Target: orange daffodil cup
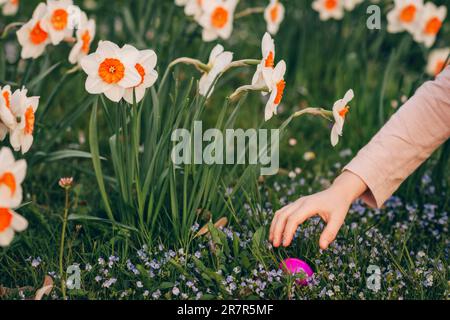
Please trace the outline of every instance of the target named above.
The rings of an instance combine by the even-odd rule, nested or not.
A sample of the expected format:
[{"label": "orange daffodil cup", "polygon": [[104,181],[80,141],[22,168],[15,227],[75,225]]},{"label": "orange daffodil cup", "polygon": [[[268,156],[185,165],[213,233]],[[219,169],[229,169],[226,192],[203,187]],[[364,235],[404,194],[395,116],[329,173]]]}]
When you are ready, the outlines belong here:
[{"label": "orange daffodil cup", "polygon": [[154,69],[156,65],[156,54],[151,50],[140,51],[130,45],[126,45],[121,48],[115,44],[109,41],[100,41],[96,52],[89,55],[83,58],[80,63],[84,71],[88,76],[85,85],[86,90],[92,94],[104,94],[109,99],[114,102],[118,102],[124,98],[127,102],[132,103],[134,98],[133,91],[136,92],[136,103],[140,102],[144,96],[146,89],[154,84],[158,75]]},{"label": "orange daffodil cup", "polygon": [[15,161],[13,154],[9,148],[2,148],[0,151],[0,247],[6,247],[12,242],[15,232],[20,232],[25,230],[29,223],[21,216],[13,210],[21,205],[22,199],[22,189],[21,185],[26,175],[26,162],[23,160]]}]

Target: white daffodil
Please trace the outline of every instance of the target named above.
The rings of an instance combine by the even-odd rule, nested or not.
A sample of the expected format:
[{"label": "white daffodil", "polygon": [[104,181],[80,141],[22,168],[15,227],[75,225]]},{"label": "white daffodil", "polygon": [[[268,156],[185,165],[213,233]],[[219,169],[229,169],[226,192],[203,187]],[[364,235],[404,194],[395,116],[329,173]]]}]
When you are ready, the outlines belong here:
[{"label": "white daffodil", "polygon": [[428,49],[433,45],[446,17],[447,13],[447,9],[444,5],[437,7],[433,2],[427,2],[424,6],[420,20],[418,26],[413,34],[414,40],[420,43],[424,43],[424,44]]},{"label": "white daffodil", "polygon": [[133,104],[134,97],[133,93],[135,93],[136,99],[136,103],[138,103],[143,99],[145,95],[146,89],[154,85],[158,77],[158,74],[155,69],[157,62],[157,57],[156,53],[152,50],[145,50],[141,51],[135,67],[141,77],[141,80],[139,84],[133,88],[127,88],[124,95],[124,98],[128,103]]},{"label": "white daffodil", "polygon": [[69,56],[69,62],[73,64],[79,63],[81,60],[83,58],[89,54],[91,45],[96,33],[96,25],[94,20],[88,20],[86,13],[82,12],[80,17],[80,23],[77,30],[76,35],[77,42],[72,49]]},{"label": "white daffodil", "polygon": [[423,8],[423,0],[394,0],[394,7],[387,15],[388,25],[387,30],[391,33],[395,33],[407,31],[413,34],[418,27]]},{"label": "white daffodil", "polygon": [[436,49],[431,51],[428,58],[428,64],[427,62],[426,72],[431,76],[436,76],[444,69],[447,64],[448,66],[450,62],[448,60],[450,53],[450,48],[443,48],[439,49]]},{"label": "white daffodil", "polygon": [[0,247],[5,247],[9,245],[12,241],[16,232],[21,232],[25,230],[28,226],[27,220],[13,210],[6,208],[0,208]]},{"label": "white daffodil", "polygon": [[4,247],[9,245],[13,239],[15,232],[20,232],[25,230],[29,222],[10,208],[17,208],[21,203],[23,194],[21,185],[26,175],[26,168],[27,166],[25,160],[15,161],[13,154],[9,148],[2,148],[0,151],[0,246]]},{"label": "white daffodil", "polygon": [[20,28],[17,32],[18,41],[22,47],[21,55],[22,59],[27,59],[31,58],[35,59],[42,55],[46,47],[50,42],[48,33],[42,28],[42,20],[47,12],[47,7],[45,3],[40,3],[36,8],[33,14],[32,19]]},{"label": "white daffodil", "polygon": [[332,129],[331,134],[331,141],[333,148],[337,145],[339,141],[339,137],[343,135],[343,129],[345,121],[345,118],[350,109],[348,105],[350,101],[354,99],[354,92],[350,89],[345,95],[343,99],[339,100],[334,104],[333,109],[333,116],[335,120],[335,123]]},{"label": "white daffodil", "polygon": [[274,114],[277,114],[277,109],[282,100],[286,84],[284,78],[286,71],[286,64],[283,60],[278,63],[274,69],[268,68],[263,69],[264,79],[268,80],[267,84],[268,92],[270,92],[270,96],[265,109],[265,121],[270,120]]},{"label": "white daffodil", "polygon": [[203,8],[203,4],[212,0],[187,0],[184,10],[186,15],[191,16],[197,21],[199,21],[204,11]]},{"label": "white daffodil", "polygon": [[2,14],[5,16],[12,16],[17,14],[19,7],[19,0],[0,0],[0,6],[4,6],[2,8]]},{"label": "white daffodil", "polygon": [[358,5],[365,1],[363,0],[344,0],[344,8],[349,11],[353,11],[357,5]]},{"label": "white daffodil", "polygon": [[284,19],[285,13],[285,8],[282,3],[278,0],[271,0],[269,4],[266,8],[264,12],[264,17],[267,25],[267,29],[270,34],[274,35],[278,32],[280,25]]},{"label": "white daffodil", "polygon": [[200,95],[209,97],[212,93],[214,88],[213,85],[216,79],[225,69],[233,60],[233,52],[224,51],[223,45],[216,45],[210,54],[208,65],[209,71],[204,73],[199,82],[199,91]]},{"label": "white daffodil", "polygon": [[138,50],[132,46],[128,45],[120,48],[114,43],[107,41],[100,41],[96,52],[89,55],[83,58],[80,63],[81,66],[88,76],[85,85],[87,92],[94,94],[99,94],[104,93],[107,98],[115,102],[119,102],[123,97],[127,88],[131,88],[139,85],[142,79],[136,67],[140,54]]},{"label": "white daffodil", "polygon": [[73,5],[72,0],[47,0],[47,11],[42,21],[42,27],[49,35],[50,40],[53,45],[57,45],[67,37],[71,36],[73,31],[69,27],[70,9]]},{"label": "white daffodil", "polygon": [[199,23],[203,28],[203,34],[202,32],[203,41],[209,42],[218,39],[216,38],[228,39],[231,35],[233,29],[234,13],[238,0],[210,0],[203,3],[203,12],[199,19]]},{"label": "white daffodil", "polygon": [[312,3],[312,7],[315,11],[319,12],[319,16],[321,20],[327,20],[331,18],[338,20],[342,19],[344,15],[344,0],[316,0]]},{"label": "white daffodil", "polygon": [[16,123],[14,127],[10,132],[10,141],[11,145],[15,151],[20,151],[24,154],[29,151],[33,143],[33,135],[35,123],[35,113],[39,104],[39,97],[27,97],[27,90],[24,87],[20,90],[16,90],[11,97],[11,110],[16,119]]},{"label": "white daffodil", "polygon": [[22,187],[21,185],[25,178],[27,166],[25,160],[21,160],[15,161],[12,151],[8,148],[2,148],[0,151],[0,208],[16,208],[22,203]]},{"label": "white daffodil", "polygon": [[[273,70],[275,66],[275,46],[274,41],[270,35],[270,34],[266,32],[263,37],[262,42],[262,58],[261,62],[257,67],[257,69],[253,77],[252,81],[252,85],[257,87],[268,86],[268,83],[270,83],[271,79],[265,79],[264,76],[271,73],[264,73],[263,70],[268,69]],[[264,95],[268,92],[262,92]]]},{"label": "white daffodil", "polygon": [[[11,102],[12,94],[11,89],[9,85],[8,85],[3,88],[0,88],[1,95],[0,98],[0,121],[2,122],[3,126],[7,128],[9,130],[14,129],[14,128],[16,124],[16,120],[12,112],[11,106]],[[3,133],[4,135],[4,130],[0,129],[1,133],[0,132],[0,137],[4,138]]]}]

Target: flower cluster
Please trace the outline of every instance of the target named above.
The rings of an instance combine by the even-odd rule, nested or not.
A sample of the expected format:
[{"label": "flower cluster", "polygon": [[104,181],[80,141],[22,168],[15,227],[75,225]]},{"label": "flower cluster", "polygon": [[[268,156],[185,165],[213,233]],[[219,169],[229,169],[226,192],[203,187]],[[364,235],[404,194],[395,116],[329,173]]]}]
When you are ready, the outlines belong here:
[{"label": "flower cluster", "polygon": [[424,45],[428,48],[432,47],[446,17],[447,9],[444,5],[438,7],[433,3],[429,1],[424,4],[424,0],[394,0],[394,8],[387,14],[388,26],[388,32],[395,33],[406,31],[411,34],[416,42],[425,44]]},{"label": "flower cluster", "polygon": [[10,138],[10,143],[15,151],[22,151],[23,154],[29,151],[33,143],[33,135],[35,124],[35,114],[39,104],[39,97],[35,96],[31,97],[27,97],[28,92],[26,88],[18,89],[12,94],[11,87],[8,85],[0,89],[1,94],[0,99],[0,141],[4,140],[9,132]]},{"label": "flower cluster", "polygon": [[143,98],[147,88],[151,87],[157,80],[158,74],[155,70],[157,59],[156,53],[152,50],[144,50],[140,51],[131,45],[126,45],[121,48],[112,42],[106,41],[100,41],[96,52],[85,57],[80,61],[81,66],[88,76],[85,86],[87,91],[92,94],[99,94],[104,93],[106,97],[112,101],[117,102],[124,99],[131,104],[140,102]]},{"label": "flower cluster", "polygon": [[17,14],[19,8],[20,0],[0,0],[0,6],[2,9],[2,14],[6,16],[13,16]]},{"label": "flower cluster", "polygon": [[[18,41],[22,47],[21,56],[24,59],[35,59],[42,55],[49,44],[56,46],[64,41],[71,42],[75,42],[69,57],[69,61],[73,64],[77,63],[85,56],[89,53],[91,44],[95,36],[96,29],[94,20],[88,20],[86,13],[82,12],[79,7],[73,5],[72,0],[48,0],[47,3],[40,3],[36,8],[32,16],[31,20],[24,24],[17,32]],[[76,38],[73,38],[74,30],[77,30],[76,34]]]},{"label": "flower cluster", "polygon": [[[235,17],[235,10],[239,0],[175,0],[176,5],[180,6],[184,6],[185,15],[192,17],[203,29],[202,35],[203,41],[208,42],[213,41],[219,38],[223,39],[227,39],[231,36],[233,29],[233,24]],[[278,0],[271,0],[268,6],[263,10],[264,14],[264,18],[267,24],[267,29],[272,35],[277,33],[280,25],[284,18],[285,10],[283,4]],[[246,14],[250,14],[254,11],[250,8]],[[255,8],[254,12],[259,12],[259,8]]]},{"label": "flower cluster", "polygon": [[26,175],[26,164],[25,160],[15,161],[12,151],[8,148],[2,148],[0,151],[0,246],[4,247],[9,245],[13,239],[15,232],[20,232],[25,230],[28,225],[27,221],[21,216],[13,210],[19,207],[22,201],[22,189],[21,185]]},{"label": "flower cluster", "polygon": [[344,16],[345,10],[352,11],[356,6],[365,0],[315,0],[312,4],[312,8],[319,13],[320,19],[324,21],[330,19],[330,18],[338,20],[342,19]]}]

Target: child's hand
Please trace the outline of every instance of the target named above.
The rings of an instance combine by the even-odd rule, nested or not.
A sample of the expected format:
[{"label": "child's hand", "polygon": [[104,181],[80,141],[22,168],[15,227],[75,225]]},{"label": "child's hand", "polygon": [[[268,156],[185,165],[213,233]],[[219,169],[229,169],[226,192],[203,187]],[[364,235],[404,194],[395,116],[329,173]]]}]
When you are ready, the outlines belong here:
[{"label": "child's hand", "polygon": [[367,190],[366,184],[356,175],[348,171],[344,171],[335,181],[329,189],[313,195],[301,198],[295,202],[277,211],[271,225],[269,239],[276,248],[282,245],[286,247],[290,245],[292,241],[298,226],[308,219],[318,214],[327,224],[320,238],[319,244],[322,249],[327,249],[330,243],[334,241],[340,229],[344,222],[345,218],[352,203]]}]

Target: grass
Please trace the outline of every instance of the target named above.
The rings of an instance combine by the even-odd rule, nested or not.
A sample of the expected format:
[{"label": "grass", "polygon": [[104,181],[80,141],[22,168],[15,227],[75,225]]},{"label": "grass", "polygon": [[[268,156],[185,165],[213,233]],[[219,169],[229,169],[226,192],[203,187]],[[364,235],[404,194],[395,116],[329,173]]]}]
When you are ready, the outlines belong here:
[{"label": "grass", "polygon": [[[448,144],[410,178],[383,210],[371,210],[358,203],[353,206],[335,244],[325,253],[317,245],[322,223],[316,220],[309,221],[300,229],[292,248],[275,250],[267,243],[267,229],[274,211],[290,201],[326,187],[344,165],[370,138],[394,111],[390,104],[412,94],[425,79],[423,72],[428,52],[405,34],[391,35],[384,30],[372,31],[365,29],[365,5],[360,6],[341,21],[321,22],[308,1],[287,3],[289,13],[276,38],[277,60],[285,59],[288,66],[287,89],[280,116],[267,125],[271,128],[279,128],[293,111],[307,107],[330,107],[349,87],[354,89],[356,97],[341,144],[336,150],[330,147],[328,123],[322,119],[304,118],[290,122],[281,144],[281,173],[261,181],[254,167],[188,166],[176,171],[170,161],[170,132],[177,127],[190,128],[197,118],[210,127],[258,128],[262,125],[264,103],[257,94],[250,94],[238,105],[229,105],[225,100],[237,87],[250,81],[253,68],[235,69],[218,81],[213,97],[207,101],[194,95],[198,75],[191,66],[177,66],[169,76],[167,85],[157,84],[142,103],[129,110],[85,93],[83,73],[66,73],[72,67],[66,62],[69,49],[63,45],[49,50],[46,55],[35,61],[3,62],[5,50],[0,53],[0,84],[26,85],[32,93],[42,97],[38,113],[38,126],[32,151],[26,157],[29,167],[24,189],[27,203],[20,211],[30,222],[29,230],[18,236],[10,247],[0,250],[0,284],[8,288],[39,287],[47,274],[59,280],[59,244],[66,194],[58,185],[59,177],[74,176],[75,184],[70,193],[69,223],[63,265],[80,264],[82,289],[66,291],[70,299],[259,299],[447,299],[449,294],[448,189]],[[129,1],[98,1],[100,7],[87,13],[98,21],[99,38],[157,51],[160,80],[169,62],[184,55],[206,61],[212,45],[201,42],[200,29],[170,2],[134,0]],[[237,20],[232,38],[223,45],[235,54],[235,60],[260,57],[260,39],[265,29],[262,17],[255,15]],[[299,257],[310,263],[316,273],[313,282],[307,287],[296,287],[292,278],[279,271],[279,266],[285,257]],[[379,266],[382,272],[381,289],[375,293],[367,287],[369,265]],[[211,227],[208,235],[195,237],[199,227],[227,216],[228,224],[223,230]],[[26,21],[38,1],[30,1],[21,9],[19,21]],[[34,290],[12,290],[5,298],[31,297]],[[445,23],[437,45],[448,43],[450,25]],[[302,158],[305,151],[314,151],[316,159],[308,162]],[[247,1],[238,8],[260,6],[262,1]],[[2,47],[15,44],[17,39],[12,35],[2,42]],[[56,286],[50,298],[59,299],[63,294]],[[288,144],[289,138],[298,139],[295,148]],[[286,173],[302,168],[295,178]],[[137,151],[145,143],[143,155]]]}]

